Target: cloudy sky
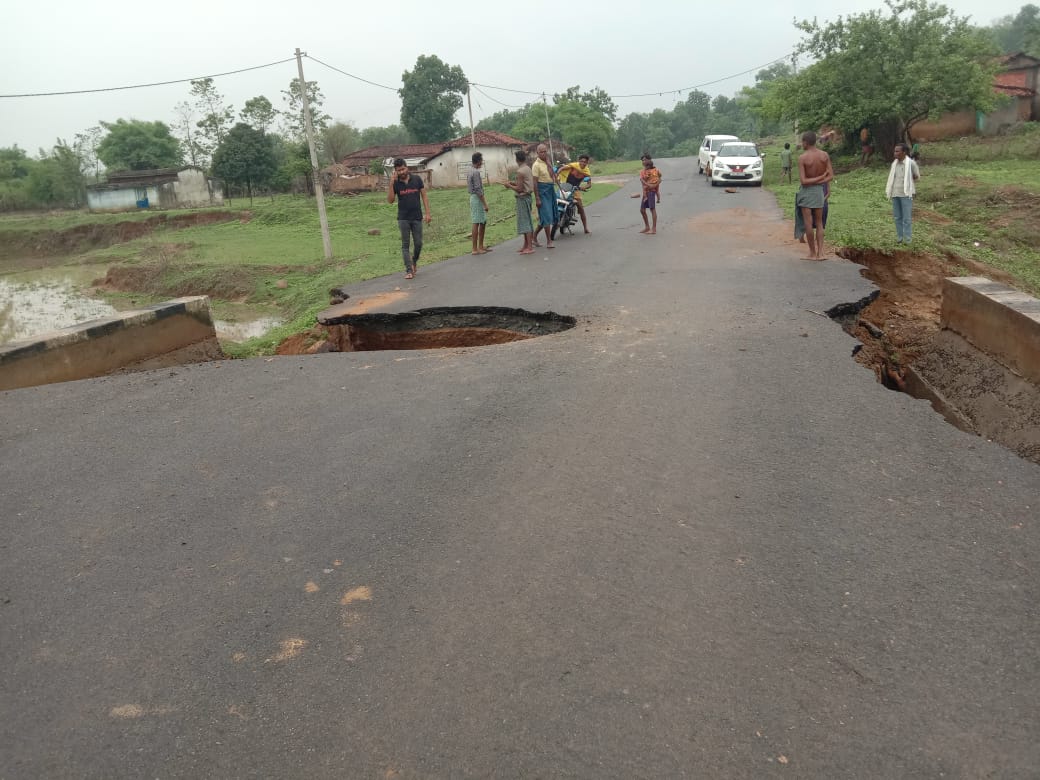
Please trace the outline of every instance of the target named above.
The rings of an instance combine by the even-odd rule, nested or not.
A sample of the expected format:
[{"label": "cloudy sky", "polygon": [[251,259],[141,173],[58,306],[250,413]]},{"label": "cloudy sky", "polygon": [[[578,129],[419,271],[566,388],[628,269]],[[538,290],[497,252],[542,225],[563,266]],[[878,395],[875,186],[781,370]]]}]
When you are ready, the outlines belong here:
[{"label": "cloudy sky", "polygon": [[[363,127],[399,122],[399,79],[420,54],[433,54],[463,69],[470,81],[483,85],[474,95],[474,119],[534,99],[514,90],[553,93],[579,83],[585,89],[598,86],[615,96],[654,93],[647,97],[617,97],[620,114],[670,107],[681,97],[676,90],[697,87],[710,94],[735,94],[763,66],[790,53],[801,37],[792,24],[794,17],[825,20],[883,7],[872,0],[803,0],[799,4],[766,0],[707,4],[688,0],[564,2],[529,0],[518,4],[398,0],[386,4],[353,0],[250,0],[186,0],[161,6],[141,0],[16,1],[4,5],[5,39],[0,51],[0,95],[88,90],[194,78],[291,59],[296,47],[335,68],[390,89],[366,83],[304,59],[305,77],[319,82],[330,116]],[[0,148],[16,144],[32,153],[99,123],[124,118],[172,122],[174,104],[189,98],[190,84],[182,84],[77,95],[0,98]],[[282,108],[281,92],[297,74],[294,61],[216,79],[216,85],[238,112],[246,99],[262,94]],[[1018,11],[1025,0],[950,0],[949,8],[981,25]],[[459,121],[469,122],[464,108]]]}]

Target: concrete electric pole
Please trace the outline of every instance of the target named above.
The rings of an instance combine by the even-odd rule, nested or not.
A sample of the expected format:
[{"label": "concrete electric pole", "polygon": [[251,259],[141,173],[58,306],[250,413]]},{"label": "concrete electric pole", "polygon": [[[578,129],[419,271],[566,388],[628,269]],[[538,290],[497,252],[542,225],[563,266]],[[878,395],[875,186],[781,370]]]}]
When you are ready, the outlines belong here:
[{"label": "concrete electric pole", "polygon": [[322,184],[318,164],[309,99],[302,63],[302,51],[297,47],[295,54],[297,60],[301,95],[303,106],[305,126],[312,168],[312,173],[321,229],[325,259],[329,261],[333,258]]}]

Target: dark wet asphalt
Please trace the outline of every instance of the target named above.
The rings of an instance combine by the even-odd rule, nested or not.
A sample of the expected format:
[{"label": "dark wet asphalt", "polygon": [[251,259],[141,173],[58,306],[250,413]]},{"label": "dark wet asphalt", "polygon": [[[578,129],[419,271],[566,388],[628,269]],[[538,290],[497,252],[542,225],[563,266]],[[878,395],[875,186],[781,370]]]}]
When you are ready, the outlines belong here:
[{"label": "dark wet asphalt", "polygon": [[[945,424],[925,403],[887,391],[849,357],[853,342],[836,324],[809,312],[860,298],[872,289],[847,262],[807,263],[769,238],[779,217],[767,192],[710,190],[694,175],[696,162],[666,160],[660,234],[640,237],[633,186],[591,207],[593,236],[564,237],[556,250],[521,259],[508,247],[431,266],[386,310],[489,304],[574,315],[580,324],[563,334],[496,347],[419,352],[334,354],[218,363],[0,393],[0,778],[396,777],[1035,777],[1040,765],[1040,527],[1040,468]],[[397,276],[355,286],[358,301],[406,284]],[[729,229],[735,204],[760,232]]]}]

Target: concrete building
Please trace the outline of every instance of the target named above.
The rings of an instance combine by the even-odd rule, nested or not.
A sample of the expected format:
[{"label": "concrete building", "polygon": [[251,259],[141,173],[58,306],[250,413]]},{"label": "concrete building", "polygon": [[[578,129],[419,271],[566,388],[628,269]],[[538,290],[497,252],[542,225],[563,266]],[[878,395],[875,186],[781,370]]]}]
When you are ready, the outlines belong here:
[{"label": "concrete building", "polygon": [[995,110],[987,114],[970,108],[947,114],[933,121],[925,120],[914,125],[910,130],[914,140],[929,141],[971,135],[996,135],[1019,123],[1040,120],[1040,82],[1040,59],[1021,53],[1004,55],[1000,60],[1003,70],[994,77],[993,90],[1006,98]]},{"label": "concrete building", "polygon": [[[471,158],[474,151],[482,152],[484,159],[485,180],[504,180],[516,167],[514,153],[529,146],[527,142],[493,131],[478,131],[474,134],[477,146],[473,146],[473,136],[468,134],[446,142],[426,144],[376,146],[363,149],[346,156],[336,165],[324,169],[323,173],[341,182],[338,186],[346,188],[349,174],[360,175],[369,173],[373,162],[382,165],[387,173],[392,167],[392,160],[398,157],[404,158],[411,169],[423,177],[426,187],[447,187],[464,186],[471,167]],[[360,177],[357,181],[359,189],[366,189],[370,183]]]},{"label": "concrete building", "polygon": [[194,166],[186,166],[181,168],[172,168],[109,173],[107,183],[87,186],[87,202],[89,211],[123,211],[144,208],[172,209],[179,208],[195,208],[224,205],[221,185],[218,180],[207,177],[202,169]]}]

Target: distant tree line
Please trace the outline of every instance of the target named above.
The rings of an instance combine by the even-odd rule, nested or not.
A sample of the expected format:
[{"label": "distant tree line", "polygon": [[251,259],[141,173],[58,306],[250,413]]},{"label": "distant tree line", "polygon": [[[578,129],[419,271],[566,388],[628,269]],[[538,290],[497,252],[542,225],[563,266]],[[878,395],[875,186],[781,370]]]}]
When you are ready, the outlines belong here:
[{"label": "distant tree line", "polygon": [[[707,133],[727,133],[749,138],[792,134],[796,129],[830,127],[852,140],[863,126],[869,128],[883,153],[897,141],[912,138],[916,124],[956,109],[990,110],[1001,100],[991,88],[1000,52],[1024,52],[1040,57],[1040,8],[1030,4],[986,27],[974,27],[942,5],[923,0],[885,0],[886,8],[840,18],[825,25],[812,20],[795,22],[804,35],[796,54],[811,63],[798,70],[795,59],[779,62],[758,72],[754,83],[732,96],[711,96],[697,89],[679,97],[672,108],[620,116],[612,97],[599,87],[584,91],[577,85],[547,99],[493,113],[476,126],[531,141],[553,138],[600,159],[615,157],[634,159],[646,151],[658,157],[696,154],[700,139]],[[79,208],[85,203],[85,186],[102,181],[105,171],[153,169],[191,164],[225,180],[231,188],[242,192],[289,191],[311,176],[309,152],[304,136],[303,105],[310,106],[321,165],[337,161],[351,152],[369,146],[443,141],[463,134],[456,117],[470,84],[462,70],[431,55],[420,55],[413,69],[402,73],[400,124],[359,129],[347,121],[332,121],[317,82],[293,79],[281,94],[281,109],[263,95],[250,98],[237,112],[208,78],[192,81],[188,98],[173,107],[173,123],[120,119],[103,122],[32,156],[18,147],[0,148],[0,211],[39,208]]]}]

